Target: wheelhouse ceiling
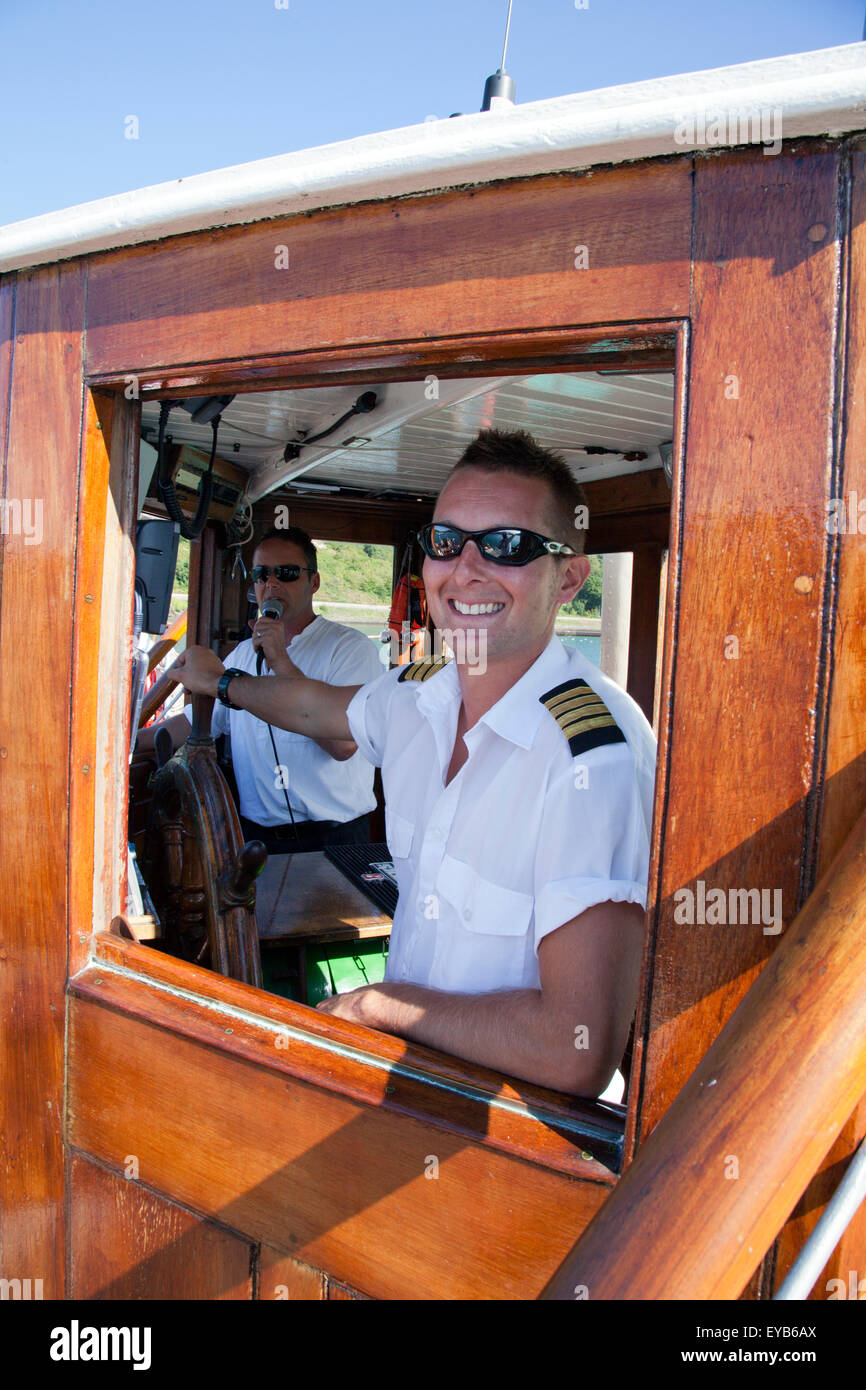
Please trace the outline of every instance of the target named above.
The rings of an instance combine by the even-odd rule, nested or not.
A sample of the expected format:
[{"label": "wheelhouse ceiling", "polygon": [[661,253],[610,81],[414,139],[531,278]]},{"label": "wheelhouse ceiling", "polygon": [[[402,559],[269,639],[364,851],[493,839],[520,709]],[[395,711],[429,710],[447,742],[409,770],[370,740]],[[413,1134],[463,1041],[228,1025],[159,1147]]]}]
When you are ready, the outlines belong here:
[{"label": "wheelhouse ceiling", "polygon": [[[223,411],[216,453],[249,473],[245,501],[253,502],[277,489],[290,491],[349,490],[373,496],[435,496],[468,443],[481,429],[526,430],[544,445],[560,452],[582,482],[662,467],[661,447],[673,437],[674,377],[671,371],[645,373],[558,373],[490,378],[450,379],[431,377],[419,381],[238,394]],[[186,410],[178,406],[170,413],[168,431],[175,444],[189,444],[208,453],[213,439],[210,423],[196,424]],[[373,410],[351,416],[328,437],[306,445],[304,441],[338,421],[365,392],[376,392]],[[157,441],[159,401],[142,405],[142,437],[154,446]]]}]

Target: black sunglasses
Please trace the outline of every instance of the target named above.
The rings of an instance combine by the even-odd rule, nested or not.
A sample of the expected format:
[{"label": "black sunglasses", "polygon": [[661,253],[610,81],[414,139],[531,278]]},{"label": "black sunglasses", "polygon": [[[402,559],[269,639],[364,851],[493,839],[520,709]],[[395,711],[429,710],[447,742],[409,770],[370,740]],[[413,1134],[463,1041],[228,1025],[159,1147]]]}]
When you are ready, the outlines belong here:
[{"label": "black sunglasses", "polygon": [[268,577],[272,573],[279,582],[295,582],[303,571],[310,573],[314,572],[307,567],[294,564],[284,564],[271,567],[264,565],[253,566],[249,574],[254,584],[267,582]]},{"label": "black sunglasses", "polygon": [[459,557],[468,539],[474,541],[482,557],[499,565],[522,566],[545,554],[570,556],[578,553],[569,546],[523,528],[500,526],[477,532],[464,531],[457,527],[441,523],[431,523],[416,534],[417,538],[426,555],[433,560],[450,560]]}]

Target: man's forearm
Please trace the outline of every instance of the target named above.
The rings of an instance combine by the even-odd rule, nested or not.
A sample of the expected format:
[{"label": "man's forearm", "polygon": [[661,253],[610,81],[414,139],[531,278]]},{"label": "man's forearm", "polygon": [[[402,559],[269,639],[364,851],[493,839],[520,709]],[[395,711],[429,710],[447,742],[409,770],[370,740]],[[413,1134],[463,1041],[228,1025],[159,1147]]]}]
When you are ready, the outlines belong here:
[{"label": "man's forearm", "polygon": [[245,674],[236,677],[229,683],[228,696],[232,703],[275,727],[284,729],[316,739],[345,740],[352,738],[346,715],[346,709],[358,687],[337,687],[299,675],[291,676],[272,675],[259,677]]},{"label": "man's forearm", "polygon": [[370,1027],[404,1037],[481,1065],[551,1088],[575,1094],[598,1095],[611,1079],[604,1071],[605,1061],[575,1047],[575,1021],[549,1010],[540,990],[524,989],[470,995],[445,992],[407,983],[387,982],[337,997],[346,1003],[328,1010],[354,1018]]},{"label": "man's forearm", "polygon": [[[347,716],[348,706],[360,686],[337,686],[306,678],[286,659],[290,672],[285,675],[254,676],[245,674],[234,675],[228,685],[228,698],[232,704],[275,726],[315,739],[349,740],[353,738]],[[190,693],[216,696],[225,668],[214,652],[206,648],[193,646],[182,654],[170,670]]]}]

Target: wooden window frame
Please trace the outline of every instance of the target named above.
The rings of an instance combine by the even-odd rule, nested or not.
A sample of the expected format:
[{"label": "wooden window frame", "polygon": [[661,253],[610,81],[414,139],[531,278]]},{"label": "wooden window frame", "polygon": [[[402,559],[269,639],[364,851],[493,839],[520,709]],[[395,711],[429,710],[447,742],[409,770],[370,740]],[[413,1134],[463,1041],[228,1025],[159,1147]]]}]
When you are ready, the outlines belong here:
[{"label": "wooden window frame", "polygon": [[[103,592],[122,594],[122,603],[104,604],[100,642],[102,755],[111,772],[96,803],[94,882],[103,884],[91,954],[69,983],[72,996],[178,1034],[193,1037],[257,1065],[397,1111],[590,1183],[610,1186],[621,1166],[626,1109],[561,1095],[437,1053],[395,1037],[350,1024],[121,939],[108,928],[123,908],[124,879],[111,866],[126,862],[126,832],[119,811],[128,796],[127,751],[128,674],[116,660],[130,640],[133,503],[137,479],[135,449],[140,423],[139,401],[123,395],[129,379],[103,376],[88,381],[91,453],[100,456],[109,418],[112,436],[102,470],[121,511],[125,505],[124,534],[107,535]],[[189,395],[191,377],[212,393],[371,382],[384,379],[422,380],[431,370],[468,377],[506,372],[514,374],[616,370],[673,369],[677,386],[674,477],[678,477],[682,384],[685,378],[683,322],[665,321],[515,335],[513,339],[497,335],[411,345],[396,363],[393,345],[323,355],[313,366],[309,353],[273,361],[267,369],[220,371],[204,364],[174,374],[157,365],[136,375],[142,399]],[[613,513],[609,538],[594,548],[630,548],[640,536],[640,521]],[[653,540],[659,541],[657,509],[649,511]],[[651,866],[647,924],[654,912]],[[646,964],[637,1013],[645,1007]],[[104,672],[113,670],[115,682],[106,684]],[[101,865],[98,846],[106,846]]]}]

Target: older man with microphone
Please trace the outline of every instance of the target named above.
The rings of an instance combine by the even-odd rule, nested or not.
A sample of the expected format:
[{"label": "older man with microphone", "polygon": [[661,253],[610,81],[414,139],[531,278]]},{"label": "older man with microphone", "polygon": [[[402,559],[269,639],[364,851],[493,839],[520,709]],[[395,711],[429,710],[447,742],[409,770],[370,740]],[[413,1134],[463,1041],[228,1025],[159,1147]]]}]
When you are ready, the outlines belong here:
[{"label": "older man with microphone", "polygon": [[[244,836],[263,840],[270,853],[316,850],[333,843],[355,843],[369,840],[368,815],[374,808],[373,769],[350,739],[314,739],[279,729],[232,705],[223,695],[214,705],[212,735],[229,733]],[[359,632],[315,614],[312,600],[320,585],[315,546],[306,532],[296,527],[268,532],[256,546],[251,573],[259,612],[251,639],[242,642],[224,659],[228,673],[289,675],[295,667],[310,678],[336,685],[356,685],[374,680],[383,670],[374,644]]]}]

